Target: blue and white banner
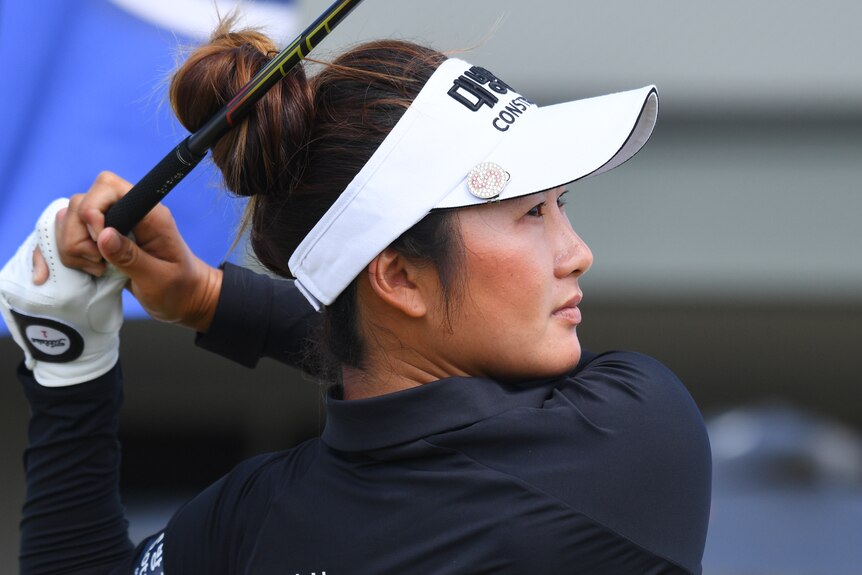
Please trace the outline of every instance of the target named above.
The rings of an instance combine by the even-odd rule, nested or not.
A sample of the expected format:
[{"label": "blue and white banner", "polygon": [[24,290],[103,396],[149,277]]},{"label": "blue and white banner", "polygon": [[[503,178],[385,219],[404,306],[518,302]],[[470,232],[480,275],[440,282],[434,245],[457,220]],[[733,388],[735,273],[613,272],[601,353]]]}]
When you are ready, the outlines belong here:
[{"label": "blue and white banner", "polygon": [[[134,183],[188,134],[172,116],[166,97],[168,78],[186,49],[205,40],[217,23],[218,14],[225,15],[239,3],[240,23],[261,27],[282,45],[290,41],[298,30],[295,2],[235,2],[209,0],[24,0],[0,2],[0,59],[2,63],[0,167],[0,264],[8,260],[33,228],[40,213],[54,198],[85,192],[99,171],[111,170]],[[216,170],[206,161],[187,177],[165,200],[193,251],[208,262],[215,265],[227,257],[242,204],[221,190]],[[130,297],[126,299],[127,318],[144,314]]]}]

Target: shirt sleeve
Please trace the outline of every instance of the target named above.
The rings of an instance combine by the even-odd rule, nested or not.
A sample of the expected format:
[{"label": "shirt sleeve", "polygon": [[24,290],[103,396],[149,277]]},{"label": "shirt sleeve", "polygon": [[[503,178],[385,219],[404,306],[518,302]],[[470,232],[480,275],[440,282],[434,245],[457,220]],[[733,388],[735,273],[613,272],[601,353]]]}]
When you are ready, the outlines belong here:
[{"label": "shirt sleeve", "polygon": [[113,575],[165,575],[164,566],[164,546],[165,534],[163,530],[157,534],[147,538],[141,542],[135,552],[134,560],[132,566],[128,568],[119,568],[110,574]]},{"label": "shirt sleeve", "polygon": [[711,451],[704,421],[696,404],[681,381],[662,363],[646,355],[629,352],[611,352],[590,357],[579,373],[569,380],[551,404],[568,410],[578,422],[571,437],[588,466],[590,480],[586,486],[565,485],[560,492],[577,501],[585,512],[630,540],[692,573],[700,573],[707,531],[711,496]]},{"label": "shirt sleeve", "polygon": [[206,333],[199,333],[196,338],[196,345],[247,367],[255,367],[260,358],[268,357],[315,375],[322,371],[312,353],[314,339],[320,323],[320,317],[291,281],[272,278],[226,262],[223,267],[224,273],[221,291],[211,326]]},{"label": "shirt sleeve", "polygon": [[122,377],[119,365],[95,380],[73,386],[53,388],[40,386],[22,364],[17,372],[32,411],[28,431],[28,446],[25,452],[26,493],[21,522],[20,573],[25,574],[60,573],[106,573],[120,565],[128,565],[134,548],[127,535],[127,525],[119,493],[120,448],[117,439],[118,414],[122,401]]},{"label": "shirt sleeve", "polygon": [[[711,455],[705,426],[699,410],[679,379],[666,366],[647,356],[631,352],[585,353],[576,371],[546,387],[548,394],[539,403],[499,415],[471,428],[470,443],[462,447],[462,451],[481,464],[520,481],[600,527],[605,537],[597,542],[629,542],[629,550],[638,550],[638,560],[657,560],[673,567],[670,572],[700,573],[709,515],[711,484]],[[615,564],[626,557],[616,552],[603,563]],[[641,570],[628,568],[616,572],[655,572],[645,567]],[[517,437],[517,441],[498,442],[498,437]],[[601,549],[594,549],[593,557],[606,557]]]}]

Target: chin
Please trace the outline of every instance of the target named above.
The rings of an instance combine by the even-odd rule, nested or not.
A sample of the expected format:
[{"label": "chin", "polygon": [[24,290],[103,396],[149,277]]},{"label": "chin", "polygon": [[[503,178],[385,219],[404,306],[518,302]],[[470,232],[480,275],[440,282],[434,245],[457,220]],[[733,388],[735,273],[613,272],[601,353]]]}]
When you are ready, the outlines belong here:
[{"label": "chin", "polygon": [[560,350],[559,353],[545,354],[540,358],[538,363],[531,364],[527,371],[520,376],[512,379],[528,380],[533,379],[544,379],[563,375],[569,372],[575,368],[580,360],[581,356],[581,349],[579,345],[576,345],[571,348],[564,350]]},{"label": "chin", "polygon": [[568,372],[575,368],[580,360],[581,356],[581,347],[579,341],[575,339],[574,343],[566,349],[560,351],[558,362],[553,362],[559,366],[552,375],[560,375]]}]

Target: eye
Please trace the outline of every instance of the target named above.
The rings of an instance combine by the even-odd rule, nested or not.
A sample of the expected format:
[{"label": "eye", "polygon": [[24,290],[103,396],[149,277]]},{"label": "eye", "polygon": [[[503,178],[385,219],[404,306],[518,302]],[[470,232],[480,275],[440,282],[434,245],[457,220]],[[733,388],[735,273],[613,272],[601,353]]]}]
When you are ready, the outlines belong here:
[{"label": "eye", "polygon": [[[546,202],[541,202],[529,210],[525,215],[532,217],[543,217],[545,214]],[[566,202],[566,198],[565,197],[569,190],[565,190],[564,192],[559,195],[556,201],[558,207],[561,209],[565,206]]]},{"label": "eye", "polygon": [[541,202],[528,211],[525,215],[532,217],[542,217],[544,214],[545,202]]},{"label": "eye", "polygon": [[557,199],[557,205],[561,208],[566,205],[567,201],[566,197],[568,193],[568,190],[564,190]]}]

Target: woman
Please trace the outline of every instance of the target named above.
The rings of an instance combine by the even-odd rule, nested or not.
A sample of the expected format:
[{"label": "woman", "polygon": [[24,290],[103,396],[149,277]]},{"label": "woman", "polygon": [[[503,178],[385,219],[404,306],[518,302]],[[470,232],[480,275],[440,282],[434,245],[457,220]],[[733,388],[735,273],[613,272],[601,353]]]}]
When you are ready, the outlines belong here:
[{"label": "woman", "polygon": [[[228,266],[223,273],[200,264],[185,248],[165,207],[158,208],[136,228],[137,246],[103,226],[102,212],[128,188],[116,176],[102,176],[88,195],[46,212],[32,238],[0,274],[4,314],[28,358],[18,373],[33,408],[27,459],[28,493],[22,524],[22,567],[26,572],[167,573],[699,573],[709,506],[709,450],[702,419],[682,384],[660,363],[635,353],[584,353],[578,341],[580,277],[590,267],[593,255],[571,227],[562,206],[566,183],[616,167],[637,152],[652,131],[658,105],[653,87],[540,109],[491,72],[413,44],[393,41],[359,45],[309,79],[300,70],[271,92],[248,121],[219,142],[212,152],[230,191],[251,197],[248,219],[254,253],[269,270],[297,281],[280,283]],[[126,537],[117,488],[116,418],[121,400],[121,376],[116,361],[118,270],[128,273],[131,290],[155,316],[206,331],[199,343],[249,364],[266,354],[333,378],[323,436],[292,449],[245,461],[177,512],[166,528],[133,550]],[[230,33],[223,27],[180,68],[171,85],[171,99],[180,121],[194,131],[263,65],[275,46],[254,32]],[[43,350],[48,341],[78,341],[84,341],[80,354],[58,363]],[[321,361],[303,361],[317,320],[312,309],[322,310]],[[45,253],[49,270],[37,270],[39,288],[30,285],[30,259],[36,245]],[[34,295],[44,288],[63,303],[77,296],[76,305],[52,307]],[[83,275],[77,267],[102,278],[63,288]]]}]

